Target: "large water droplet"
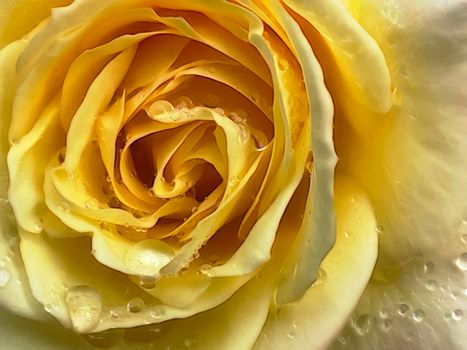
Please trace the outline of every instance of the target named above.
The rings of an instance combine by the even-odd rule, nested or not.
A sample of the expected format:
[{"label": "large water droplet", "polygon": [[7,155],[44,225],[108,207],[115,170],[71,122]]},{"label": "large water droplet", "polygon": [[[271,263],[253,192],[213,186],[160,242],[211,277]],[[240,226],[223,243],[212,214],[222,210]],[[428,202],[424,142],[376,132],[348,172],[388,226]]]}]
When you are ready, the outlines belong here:
[{"label": "large water droplet", "polygon": [[463,252],[465,253],[460,254],[456,261],[456,266],[457,264],[458,268],[464,271],[466,271],[467,269],[467,252]]},{"label": "large water droplet", "polygon": [[160,100],[156,101],[149,107],[148,112],[150,115],[150,117],[155,117],[161,114],[172,111],[174,107],[169,101],[165,100]]},{"label": "large water droplet", "polygon": [[11,275],[9,271],[5,269],[0,269],[0,287],[4,287],[7,285],[11,278]]},{"label": "large water droplet", "polygon": [[66,293],[65,300],[74,329],[82,334],[90,331],[98,324],[102,309],[102,299],[99,292],[89,286],[83,285],[70,288]]},{"label": "large water droplet", "polygon": [[169,263],[173,259],[174,254],[171,247],[167,244],[159,240],[153,239],[147,239],[137,243],[130,248],[125,258],[125,263],[136,275],[154,277],[158,275],[160,269]]}]

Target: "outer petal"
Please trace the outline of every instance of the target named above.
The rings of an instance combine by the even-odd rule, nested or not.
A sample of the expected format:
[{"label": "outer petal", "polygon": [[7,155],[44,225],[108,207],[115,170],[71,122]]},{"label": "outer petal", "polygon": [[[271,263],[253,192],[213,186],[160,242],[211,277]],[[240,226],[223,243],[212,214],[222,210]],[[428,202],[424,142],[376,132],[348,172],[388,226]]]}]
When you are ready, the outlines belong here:
[{"label": "outer petal", "polygon": [[[407,1],[395,0],[382,2],[369,0],[349,2],[354,15],[379,43],[387,59],[393,81],[393,94],[394,106],[385,119],[385,124],[380,133],[366,140],[349,137],[347,144],[353,145],[348,153],[341,148],[342,165],[354,172],[367,189],[374,204],[377,218],[381,226],[380,256],[372,282],[366,292],[342,341],[352,348],[368,348],[391,349],[397,347],[428,348],[465,348],[465,321],[462,316],[467,307],[465,292],[467,284],[466,266],[465,221],[467,213],[467,90],[465,84],[467,77],[467,5],[465,1]],[[434,272],[421,275],[425,263],[425,270]],[[382,312],[382,319],[378,315],[381,309],[387,309]],[[382,327],[372,327],[379,322]],[[369,334],[361,339],[361,334]]]},{"label": "outer petal", "polygon": [[321,266],[320,277],[299,302],[279,308],[276,314],[270,314],[261,336],[256,344],[255,349],[319,349],[324,348],[329,344],[340,329],[356,304],[370,277],[377,257],[377,234],[375,228],[376,223],[370,202],[363,190],[353,180],[340,178],[336,183],[336,206],[337,228],[336,244],[322,262]]},{"label": "outer petal", "polygon": [[[14,69],[18,55],[24,48],[26,42],[17,42],[2,50],[0,54],[0,129],[1,136],[0,149],[0,256],[0,305],[17,313],[18,314],[37,319],[48,319],[42,309],[32,296],[29,287],[22,260],[19,251],[17,233],[13,216],[7,197],[8,179],[8,173],[6,161],[6,155],[9,146],[7,140],[8,125],[9,121],[7,117],[11,109],[11,101],[12,97],[7,87],[14,82]],[[15,298],[11,297],[13,294]]]}]

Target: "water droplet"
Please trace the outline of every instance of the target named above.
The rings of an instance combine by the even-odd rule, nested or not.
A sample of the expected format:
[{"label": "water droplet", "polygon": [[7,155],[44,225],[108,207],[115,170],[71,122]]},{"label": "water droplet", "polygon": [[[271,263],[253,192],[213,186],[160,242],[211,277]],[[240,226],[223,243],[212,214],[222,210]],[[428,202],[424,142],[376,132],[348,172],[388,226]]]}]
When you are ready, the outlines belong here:
[{"label": "water droplet", "polygon": [[456,266],[457,264],[458,268],[464,271],[467,271],[467,252],[463,252],[465,253],[460,254],[456,261]]},{"label": "water droplet", "polygon": [[381,318],[387,318],[389,314],[389,310],[384,308],[380,310],[379,314]]},{"label": "water droplet", "polygon": [[354,328],[357,333],[357,334],[362,335],[369,333],[375,322],[374,316],[373,316],[369,314],[364,314],[358,318],[354,324]]},{"label": "water droplet", "polygon": [[197,342],[197,339],[193,337],[189,337],[191,338],[186,338],[184,341],[184,346],[187,348],[191,348],[195,346]]},{"label": "water droplet", "polygon": [[425,314],[423,310],[418,309],[414,311],[413,315],[413,319],[418,322],[420,322],[425,318]]},{"label": "water droplet", "polygon": [[9,271],[5,269],[0,269],[0,287],[4,287],[7,285],[11,278],[11,275]]},{"label": "water droplet", "polygon": [[12,140],[11,138],[10,144],[13,146],[18,144],[19,143],[19,139],[17,138],[13,138]]},{"label": "water droplet", "polygon": [[65,301],[69,312],[73,327],[78,332],[83,333],[91,331],[98,323],[102,310],[102,299],[100,293],[96,290],[89,286],[83,285],[70,288],[65,295]]},{"label": "water droplet", "polygon": [[39,221],[34,224],[34,229],[35,233],[39,233],[42,232],[43,228],[43,226],[42,222]]},{"label": "water droplet", "polygon": [[339,337],[339,342],[344,345],[347,344],[348,340],[348,338],[344,336],[340,336],[342,337]]},{"label": "water droplet", "polygon": [[141,275],[139,282],[139,284],[142,288],[147,289],[151,289],[155,288],[157,280],[158,279],[154,277],[142,276]]},{"label": "water droplet", "polygon": [[461,241],[465,244],[467,244],[467,234],[463,234],[462,236],[461,234]]},{"label": "water droplet", "polygon": [[464,314],[462,310],[461,309],[457,309],[452,312],[452,319],[456,321],[460,321],[463,317]]},{"label": "water droplet", "polygon": [[70,210],[70,206],[69,202],[65,201],[63,201],[60,203],[60,207],[59,205],[58,209],[61,213],[62,212],[68,213]]},{"label": "water droplet", "polygon": [[378,225],[376,228],[376,232],[380,234],[384,231],[384,227],[382,225]]},{"label": "water droplet", "polygon": [[287,334],[287,337],[290,339],[295,339],[296,335],[296,325],[294,322],[291,327],[291,328]]},{"label": "water droplet", "polygon": [[458,299],[460,297],[460,293],[456,291],[452,291],[450,295],[452,299]]},{"label": "water droplet", "polygon": [[110,309],[110,314],[111,318],[116,319],[120,318],[121,316],[121,312],[119,310],[113,309],[111,311]]},{"label": "water droplet", "polygon": [[435,291],[438,287],[438,283],[434,280],[428,280],[425,284],[425,286],[428,290],[433,291]]},{"label": "water droplet", "polygon": [[152,319],[158,319],[165,315],[165,310],[163,307],[159,306],[153,306],[149,314]]},{"label": "water droplet", "polygon": [[392,321],[390,319],[386,319],[384,320],[383,320],[380,326],[381,329],[386,332],[390,330],[392,327]]},{"label": "water droplet", "polygon": [[141,312],[144,307],[145,303],[144,302],[141,298],[137,297],[130,299],[127,304],[127,309],[132,313],[137,313]]},{"label": "water droplet", "polygon": [[169,101],[165,100],[160,100],[156,101],[149,107],[148,112],[151,118],[153,118],[161,114],[166,113],[171,111],[175,108],[174,107]]},{"label": "water droplet", "polygon": [[56,305],[51,303],[48,303],[44,305],[44,310],[49,313],[53,312],[57,307]]},{"label": "water droplet", "polygon": [[345,238],[349,238],[351,235],[350,231],[345,231],[344,234]]},{"label": "water droplet", "polygon": [[452,315],[450,312],[448,312],[444,314],[444,319],[447,321],[451,319]]},{"label": "water droplet", "polygon": [[410,308],[409,307],[407,304],[400,304],[398,307],[398,313],[402,316],[406,316],[409,311]]},{"label": "water droplet", "polygon": [[434,269],[434,263],[430,261],[429,261],[424,264],[424,272],[427,273],[432,272]]}]

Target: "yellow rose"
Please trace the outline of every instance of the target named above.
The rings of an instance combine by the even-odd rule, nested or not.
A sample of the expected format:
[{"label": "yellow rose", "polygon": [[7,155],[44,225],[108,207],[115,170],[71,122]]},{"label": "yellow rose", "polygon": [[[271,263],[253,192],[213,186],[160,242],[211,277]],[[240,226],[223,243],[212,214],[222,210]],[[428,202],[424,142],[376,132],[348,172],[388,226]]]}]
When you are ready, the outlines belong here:
[{"label": "yellow rose", "polygon": [[228,349],[415,348],[463,348],[465,323],[467,252],[467,223],[462,220],[467,211],[466,96],[464,84],[466,73],[467,6],[461,0],[441,2],[356,0],[213,1],[205,0],[51,0],[45,1],[17,0],[0,3],[0,164],[2,216],[0,230],[0,305],[11,312],[44,323],[36,323],[2,313],[0,332],[10,348],[83,349],[97,347],[164,349]]}]

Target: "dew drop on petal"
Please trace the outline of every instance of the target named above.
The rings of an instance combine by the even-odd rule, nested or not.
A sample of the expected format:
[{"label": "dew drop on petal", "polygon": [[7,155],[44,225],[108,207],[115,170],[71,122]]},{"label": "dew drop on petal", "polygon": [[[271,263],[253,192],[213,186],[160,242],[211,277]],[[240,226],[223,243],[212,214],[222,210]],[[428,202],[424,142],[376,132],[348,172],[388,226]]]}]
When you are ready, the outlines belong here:
[{"label": "dew drop on petal", "polygon": [[150,315],[151,319],[158,319],[164,316],[165,315],[165,311],[163,307],[159,306],[155,306],[153,307],[152,307],[150,312],[149,313],[149,317]]},{"label": "dew drop on petal", "polygon": [[424,272],[427,273],[432,272],[434,269],[434,263],[430,261],[429,261],[425,263],[423,269],[424,267]]},{"label": "dew drop on petal", "polygon": [[409,310],[409,306],[406,304],[400,304],[398,307],[398,313],[402,316],[406,316]]},{"label": "dew drop on petal", "polygon": [[142,288],[147,289],[154,289],[156,285],[157,279],[158,278],[146,276],[141,276],[139,279],[139,284]]},{"label": "dew drop on petal", "polygon": [[389,313],[388,309],[386,309],[384,308],[380,310],[379,314],[381,318],[387,318],[389,314]]},{"label": "dew drop on petal", "polygon": [[144,302],[141,298],[137,297],[130,299],[127,304],[127,309],[132,313],[137,313],[141,312],[144,307],[145,303]]},{"label": "dew drop on petal", "polygon": [[430,291],[434,291],[438,288],[438,284],[436,280],[430,280],[426,281],[425,285],[426,289],[428,289]]},{"label": "dew drop on petal", "polygon": [[467,271],[467,252],[463,252],[465,253],[460,254],[458,258],[456,260],[456,264],[458,268],[464,271]]},{"label": "dew drop on petal", "polygon": [[73,327],[78,332],[82,333],[90,331],[96,326],[99,321],[102,310],[102,298],[100,293],[92,287],[84,285],[80,285],[68,289],[65,295],[65,301],[69,312]]},{"label": "dew drop on petal", "polygon": [[296,325],[294,322],[291,327],[291,328],[287,334],[287,337],[290,339],[295,339],[296,335]]},{"label": "dew drop on petal", "polygon": [[365,314],[361,316],[354,322],[354,328],[358,335],[364,335],[368,333],[369,333],[375,322],[375,320],[373,316],[369,314]]},{"label": "dew drop on petal", "polygon": [[385,332],[389,331],[392,327],[392,321],[390,319],[386,319],[384,320],[383,320],[380,326],[381,329]]},{"label": "dew drop on petal", "polygon": [[415,321],[420,322],[425,318],[425,314],[423,310],[418,309],[414,311],[413,318]]},{"label": "dew drop on petal", "polygon": [[121,314],[119,310],[113,309],[111,311],[110,309],[110,314],[111,318],[116,319],[120,318],[121,316]]},{"label": "dew drop on petal", "polygon": [[457,309],[453,311],[451,316],[453,320],[458,321],[460,321],[463,317],[464,314],[462,310],[458,309]]},{"label": "dew drop on petal", "polygon": [[11,278],[11,275],[9,271],[5,269],[0,269],[0,287],[4,287],[7,285]]},{"label": "dew drop on petal", "polygon": [[49,313],[52,313],[57,307],[56,305],[51,303],[48,303],[44,305],[44,310]]}]

